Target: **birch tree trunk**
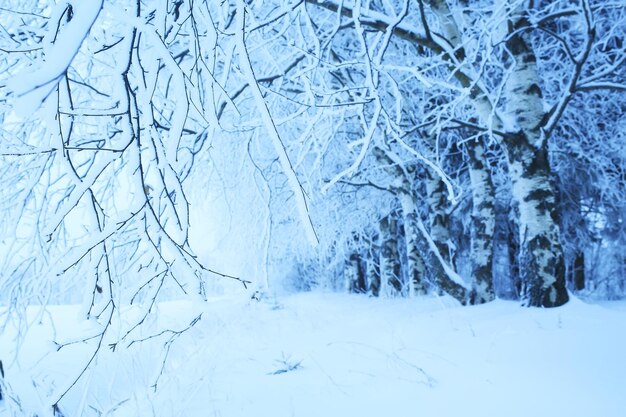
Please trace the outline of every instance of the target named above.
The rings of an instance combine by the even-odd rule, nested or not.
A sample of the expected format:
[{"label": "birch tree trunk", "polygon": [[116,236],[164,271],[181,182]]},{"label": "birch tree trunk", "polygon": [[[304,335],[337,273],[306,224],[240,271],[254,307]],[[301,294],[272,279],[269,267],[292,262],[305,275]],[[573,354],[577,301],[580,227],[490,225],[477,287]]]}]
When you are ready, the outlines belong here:
[{"label": "birch tree trunk", "polygon": [[399,197],[403,213],[407,261],[407,271],[409,291],[409,297],[427,294],[426,285],[425,281],[426,267],[419,249],[419,231],[417,225],[417,215],[414,201],[412,197],[404,193]]},{"label": "birch tree trunk", "polygon": [[527,18],[527,9],[520,8],[512,23],[513,32],[507,42],[507,47],[514,60],[512,71],[505,86],[507,114],[515,123],[516,131],[509,133],[504,140],[506,146],[513,197],[519,208],[520,247],[519,264],[522,286],[521,296],[524,303],[529,306],[553,307],[562,305],[569,300],[565,285],[565,270],[563,250],[560,241],[560,232],[557,222],[557,211],[554,185],[552,178],[547,149],[547,139],[541,127],[544,122],[543,99],[538,80],[535,53],[523,37],[524,28],[530,24]]},{"label": "birch tree trunk", "polygon": [[[418,216],[415,203],[417,198],[412,191],[411,182],[406,173],[399,167],[379,148],[375,148],[373,152],[377,159],[386,166],[389,173],[394,176],[395,190],[406,214],[411,213],[408,223],[410,228],[405,228],[406,241],[413,245],[411,257],[413,271],[416,275],[411,280],[418,280],[420,275],[424,278],[421,286],[416,286],[414,290],[421,291],[427,289],[425,284],[428,280],[432,285],[445,292],[464,304],[467,302],[467,290],[446,259],[449,252],[447,249],[448,231],[447,227],[443,228],[436,227],[437,236],[442,242],[446,242],[446,250],[442,253],[434,239]],[[432,211],[439,213],[433,217],[433,222],[446,221],[448,213],[438,208]],[[443,190],[432,192],[433,200],[446,202],[445,191],[445,186]],[[438,189],[444,185],[438,176],[432,182],[437,184],[433,187]],[[384,287],[383,270],[383,257],[381,256],[380,275]],[[413,229],[409,233],[408,229]]]},{"label": "birch tree trunk", "polygon": [[380,294],[381,281],[380,277],[379,256],[379,249],[377,245],[373,239],[369,246],[368,256],[367,257],[365,270],[366,278],[367,291],[373,296],[378,297]]},{"label": "birch tree trunk", "polygon": [[417,218],[418,228],[423,236],[419,241],[419,250],[424,256],[424,260],[426,267],[428,280],[436,287],[454,298],[463,304],[467,304],[468,300],[468,289],[463,285],[461,280],[451,267],[442,257],[431,238],[421,220]]},{"label": "birch tree trunk", "polygon": [[480,304],[491,301],[495,298],[493,282],[493,265],[495,222],[495,192],[489,168],[485,155],[485,148],[481,138],[468,144],[469,164],[469,173],[472,191],[471,242],[471,264],[472,286],[470,297],[470,304]]},{"label": "birch tree trunk", "polygon": [[390,213],[380,221],[380,236],[381,240],[380,261],[380,270],[381,294],[387,296],[393,296],[402,291],[401,275],[400,277],[401,269],[398,247],[397,235],[398,229],[397,220],[394,213]]},{"label": "birch tree trunk", "polygon": [[361,255],[355,250],[353,250],[345,261],[344,268],[345,289],[349,292],[354,293],[363,293],[366,291],[365,276],[361,263]]},{"label": "birch tree trunk", "polygon": [[508,147],[510,171],[513,188],[513,196],[519,207],[520,215],[519,220],[520,238],[519,271],[522,285],[521,292],[522,300],[529,306],[553,307],[561,305],[569,301],[565,285],[565,270],[563,252],[560,242],[560,233],[556,218],[557,214],[554,189],[550,174],[546,149],[538,149],[530,144],[526,135],[520,134]]},{"label": "birch tree trunk", "polygon": [[428,217],[428,223],[430,234],[444,260],[453,265],[453,260],[451,254],[449,243],[450,238],[449,227],[449,217],[447,211],[447,205],[446,188],[444,183],[441,179],[438,174],[427,168],[425,182],[429,212]]}]

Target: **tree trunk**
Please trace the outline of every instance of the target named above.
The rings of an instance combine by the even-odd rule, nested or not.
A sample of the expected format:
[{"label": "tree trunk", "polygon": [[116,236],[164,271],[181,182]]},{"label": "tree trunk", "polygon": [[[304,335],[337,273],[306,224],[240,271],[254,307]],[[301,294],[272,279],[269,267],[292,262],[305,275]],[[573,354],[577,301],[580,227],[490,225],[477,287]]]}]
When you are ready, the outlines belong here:
[{"label": "tree trunk", "polygon": [[438,174],[430,169],[426,169],[426,188],[429,211],[428,220],[430,235],[444,260],[452,265],[452,259],[449,244],[450,237],[449,230],[449,217],[446,209],[448,205],[446,194],[446,188],[444,183],[441,179]]},{"label": "tree trunk", "polygon": [[495,220],[495,193],[488,164],[485,155],[485,148],[481,138],[468,144],[469,162],[469,173],[472,191],[471,240],[471,261],[472,289],[470,295],[470,304],[480,304],[494,300],[495,296],[493,282],[493,264]]},{"label": "tree trunk", "polygon": [[399,196],[403,213],[407,260],[407,271],[409,291],[409,296],[412,297],[426,294],[426,286],[425,279],[426,267],[423,259],[418,247],[419,243],[419,231],[417,225],[417,215],[414,202],[412,197],[406,194],[403,194]]},{"label": "tree trunk", "polygon": [[573,264],[572,277],[573,286],[575,290],[579,291],[585,289],[585,261],[584,252],[580,249],[576,254]]},{"label": "tree trunk", "polygon": [[[436,173],[432,173],[430,198],[428,200],[436,205],[431,211],[431,232],[429,233],[415,209],[416,203],[416,197],[412,191],[411,182],[404,171],[397,166],[385,153],[382,149],[374,148],[374,154],[379,161],[388,167],[388,172],[396,177],[395,187],[396,193],[405,207],[412,207],[412,210],[407,208],[406,212],[414,212],[414,217],[410,216],[409,226],[413,220],[417,231],[410,240],[415,246],[412,258],[415,262],[415,271],[419,271],[424,264],[424,281],[429,281],[432,285],[445,292],[464,304],[467,302],[467,290],[461,283],[460,277],[457,276],[447,259],[449,251],[447,245],[449,234],[447,223],[448,216],[444,209],[446,201],[444,184]],[[430,233],[434,230],[436,236],[445,246],[443,253]],[[383,272],[382,257],[381,255],[381,282]]]},{"label": "tree trunk", "polygon": [[511,138],[507,147],[509,162],[509,170],[512,182],[513,196],[519,208],[519,228],[520,240],[519,269],[522,283],[521,296],[524,303],[529,306],[553,307],[562,305],[569,300],[565,285],[565,272],[563,251],[560,242],[560,232],[557,222],[557,211],[554,187],[550,173],[547,151],[544,147],[538,149],[529,142],[527,136],[521,133]]},{"label": "tree trunk", "polygon": [[365,279],[362,267],[361,266],[361,257],[359,253],[355,251],[352,251],[344,266],[344,275],[346,288],[348,292],[355,293],[364,293],[366,290]]},{"label": "tree trunk", "polygon": [[529,43],[524,40],[525,28],[530,27],[527,6],[520,6],[510,20],[512,32],[506,42],[507,48],[514,60],[512,71],[505,86],[507,118],[515,124],[508,127],[504,140],[507,152],[513,197],[519,208],[520,249],[519,264],[522,287],[521,295],[523,303],[529,306],[555,307],[566,303],[568,299],[565,283],[564,256],[560,241],[560,232],[557,221],[557,211],[554,185],[551,176],[545,133],[542,129],[545,123],[542,94],[537,73],[536,56]]},{"label": "tree trunk", "polygon": [[395,213],[391,213],[380,221],[380,235],[381,239],[380,266],[381,294],[388,296],[393,296],[402,291],[402,284],[400,278],[400,273],[401,269],[397,237],[397,220],[395,217]]},{"label": "tree trunk", "polygon": [[518,255],[520,251],[519,238],[519,229],[517,221],[519,217],[516,213],[516,209],[512,207],[508,216],[507,226],[508,234],[507,238],[508,260],[509,272],[511,280],[514,286],[517,299],[521,299],[521,281]]},{"label": "tree trunk", "polygon": [[3,398],[2,387],[2,381],[4,378],[4,371],[2,362],[0,359],[0,400],[4,399]]},{"label": "tree trunk", "polygon": [[380,295],[381,280],[380,277],[380,269],[378,261],[379,257],[379,249],[376,244],[372,242],[369,248],[368,256],[366,262],[366,280],[367,290],[372,296],[377,297]]},{"label": "tree trunk", "polygon": [[[449,264],[442,257],[435,243],[428,233],[422,221],[418,218],[417,223],[423,238],[419,240],[420,251],[423,255],[423,258],[427,267],[428,272],[427,276],[434,286],[448,294],[463,304],[467,304],[468,300],[468,292],[466,288],[460,284],[460,279]],[[451,278],[456,275],[455,279]]]}]

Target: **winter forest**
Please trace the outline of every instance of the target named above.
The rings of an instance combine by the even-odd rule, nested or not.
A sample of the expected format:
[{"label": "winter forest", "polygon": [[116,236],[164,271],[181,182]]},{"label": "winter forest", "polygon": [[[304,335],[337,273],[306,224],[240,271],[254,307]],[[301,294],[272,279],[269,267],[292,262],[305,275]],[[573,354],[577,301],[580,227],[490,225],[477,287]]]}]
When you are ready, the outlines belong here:
[{"label": "winter forest", "polygon": [[626,410],[626,0],[614,0],[0,0],[0,417],[149,416],[488,416],[622,417]]}]

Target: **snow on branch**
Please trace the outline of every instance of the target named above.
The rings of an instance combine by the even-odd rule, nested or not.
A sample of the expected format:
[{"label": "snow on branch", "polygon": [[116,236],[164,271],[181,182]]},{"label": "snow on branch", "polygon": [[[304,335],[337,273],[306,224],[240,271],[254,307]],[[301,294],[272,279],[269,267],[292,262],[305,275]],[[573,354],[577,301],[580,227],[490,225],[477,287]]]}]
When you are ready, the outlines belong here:
[{"label": "snow on branch", "polygon": [[288,180],[291,189],[296,200],[296,206],[309,241],[311,245],[315,246],[319,243],[308,209],[305,194],[295,172],[274,121],[271,115],[268,107],[255,75],[245,41],[246,32],[245,21],[246,7],[242,0],[237,3],[236,17],[237,21],[237,31],[236,38],[237,50],[239,54],[241,68],[247,79],[259,112],[279,159],[282,169]]},{"label": "snow on branch", "polygon": [[46,36],[51,39],[51,45],[43,50],[45,55],[37,70],[16,76],[10,81],[9,86],[17,98],[14,109],[19,115],[28,116],[36,111],[55,88],[65,74],[98,16],[103,4],[103,0],[74,0],[59,3],[56,7],[54,15],[59,19],[55,22],[52,21],[50,29]]}]

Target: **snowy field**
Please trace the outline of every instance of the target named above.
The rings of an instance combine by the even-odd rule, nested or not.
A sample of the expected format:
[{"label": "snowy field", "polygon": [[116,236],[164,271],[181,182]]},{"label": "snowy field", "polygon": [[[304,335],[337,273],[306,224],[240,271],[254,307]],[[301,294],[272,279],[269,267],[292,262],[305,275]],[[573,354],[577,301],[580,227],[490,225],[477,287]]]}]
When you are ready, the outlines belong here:
[{"label": "snowy field", "polygon": [[[102,343],[101,354],[60,404],[64,416],[269,416],[274,417],[391,416],[626,417],[626,302],[610,302],[592,306],[576,299],[561,308],[547,310],[523,308],[514,302],[498,301],[481,306],[459,307],[449,298],[399,299],[385,300],[353,295],[308,293],[258,301],[241,298],[224,298],[202,303],[169,303],[158,305],[158,320],[149,319],[138,334],[130,334],[112,350],[108,344],[124,336],[125,331],[113,324],[110,335]],[[0,402],[0,416],[21,415],[50,415],[50,403],[71,384],[99,340],[74,343],[56,351],[55,343],[66,343],[69,333],[95,334],[100,328],[99,323],[78,320],[78,307],[64,306],[29,312],[31,325],[17,352],[13,348],[17,336],[13,324],[4,328],[0,340],[0,355],[6,372],[5,391],[20,398],[21,411],[10,398]],[[169,331],[139,344],[130,342],[167,329],[182,330],[201,313],[201,319],[179,337]],[[171,349],[163,366],[164,344]]]}]

